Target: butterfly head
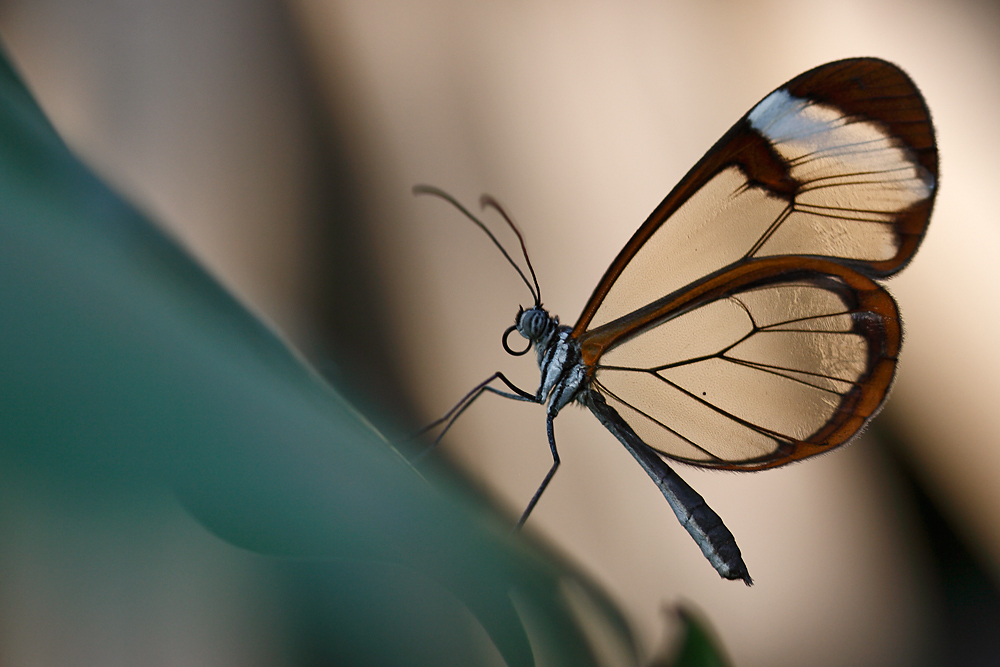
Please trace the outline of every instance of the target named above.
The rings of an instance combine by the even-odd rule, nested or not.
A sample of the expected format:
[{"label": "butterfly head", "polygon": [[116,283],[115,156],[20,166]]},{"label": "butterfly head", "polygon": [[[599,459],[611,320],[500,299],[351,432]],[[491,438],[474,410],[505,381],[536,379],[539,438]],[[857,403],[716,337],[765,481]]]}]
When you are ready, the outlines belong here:
[{"label": "butterfly head", "polygon": [[[538,348],[544,348],[546,342],[558,328],[558,318],[551,316],[540,304],[526,310],[520,307],[516,316],[514,325],[507,329],[503,337],[503,347],[510,354],[517,356],[525,355],[534,346]],[[528,340],[529,344],[524,350],[516,351],[509,346],[507,339],[516,330],[521,336]]]}]

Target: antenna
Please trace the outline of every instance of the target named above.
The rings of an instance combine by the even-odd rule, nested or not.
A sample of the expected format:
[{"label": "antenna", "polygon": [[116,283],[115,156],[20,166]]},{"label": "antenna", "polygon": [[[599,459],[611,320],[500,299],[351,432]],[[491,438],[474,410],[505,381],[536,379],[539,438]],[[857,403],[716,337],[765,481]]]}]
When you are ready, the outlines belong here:
[{"label": "antenna", "polygon": [[541,305],[539,284],[527,253],[525,243],[522,235],[515,224],[502,207],[495,199],[487,195],[483,195],[480,200],[480,204],[483,208],[490,207],[497,211],[516,235],[534,284],[534,287],[523,271],[514,261],[506,250],[486,225],[469,211],[453,197],[444,191],[433,186],[423,185],[417,185],[412,188],[415,195],[427,194],[439,197],[452,205],[487,234],[490,239],[516,271],[531,293],[536,307]]}]

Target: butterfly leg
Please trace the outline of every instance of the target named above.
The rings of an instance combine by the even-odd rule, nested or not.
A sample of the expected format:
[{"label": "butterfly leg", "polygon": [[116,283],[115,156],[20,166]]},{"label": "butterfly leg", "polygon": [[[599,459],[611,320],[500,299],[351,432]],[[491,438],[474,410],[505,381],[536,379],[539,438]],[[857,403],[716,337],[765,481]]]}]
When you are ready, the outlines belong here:
[{"label": "butterfly leg", "polygon": [[[413,459],[414,464],[420,460],[434,449],[454,423],[471,404],[485,392],[489,392],[509,399],[527,402],[539,403],[536,396],[517,387],[501,372],[496,372],[471,390],[454,406],[440,418],[432,422],[416,433],[414,437],[422,435],[444,424],[444,426],[430,444]],[[494,388],[489,384],[498,379],[505,384],[512,392],[507,392]]]},{"label": "butterfly leg", "polygon": [[547,434],[553,459],[553,463],[550,469],[530,501],[517,523],[514,530],[516,532],[521,528],[534,508],[553,477],[560,464],[560,459],[557,451],[554,433],[554,420],[555,414],[549,413],[547,417]]}]

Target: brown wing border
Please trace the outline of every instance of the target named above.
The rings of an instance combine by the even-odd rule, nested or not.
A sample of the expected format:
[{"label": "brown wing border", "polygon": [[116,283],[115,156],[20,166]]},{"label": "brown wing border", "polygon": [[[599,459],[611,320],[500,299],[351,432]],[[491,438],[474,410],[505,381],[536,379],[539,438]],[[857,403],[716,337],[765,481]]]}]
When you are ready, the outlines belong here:
[{"label": "brown wing border", "polygon": [[[895,65],[877,58],[853,58],[825,64],[798,76],[779,87],[798,97],[837,107],[850,115],[878,122],[902,142],[935,180],[930,197],[900,214],[895,224],[900,239],[899,250],[894,257],[880,262],[828,259],[852,267],[860,273],[875,278],[888,277],[905,267],[915,253],[925,234],[937,192],[938,158],[934,129],[926,102],[908,75]],[[763,137],[752,129],[747,119],[748,112],[689,171],[642,224],[608,268],[582,312],[572,332],[573,337],[581,337],[622,271],[646,242],[674,212],[721,170],[734,165],[740,168],[751,184],[764,187],[776,195],[791,199],[799,187],[790,175],[788,166]]]},{"label": "brown wing border", "polygon": [[[843,283],[854,297],[851,309],[855,314],[853,331],[868,340],[868,357],[865,373],[856,380],[856,386],[842,396],[841,401],[832,417],[806,440],[797,440],[785,435],[757,428],[781,443],[776,451],[765,456],[735,462],[694,460],[678,457],[656,450],[662,456],[698,467],[744,471],[751,471],[777,467],[831,450],[851,440],[877,414],[891,389],[902,341],[902,328],[897,305],[889,293],[874,280],[842,264],[819,258],[792,256],[780,256],[749,260],[711,275],[636,312],[583,334],[579,339],[583,359],[592,377],[604,352],[620,342],[641,334],[645,330],[665,320],[711,302],[754,287],[798,279],[833,278]],[[593,383],[590,391],[599,391],[598,383]]]}]

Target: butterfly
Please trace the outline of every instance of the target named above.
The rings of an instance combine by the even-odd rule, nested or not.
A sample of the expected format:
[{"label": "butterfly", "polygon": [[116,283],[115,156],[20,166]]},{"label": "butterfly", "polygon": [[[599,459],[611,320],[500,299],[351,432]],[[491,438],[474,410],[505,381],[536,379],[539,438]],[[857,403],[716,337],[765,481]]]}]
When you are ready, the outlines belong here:
[{"label": "butterfly", "polygon": [[[519,312],[501,340],[506,351],[517,356],[535,349],[542,379],[534,393],[518,388],[499,371],[477,386],[431,428],[444,425],[435,443],[473,401],[486,392],[545,406],[552,465],[517,524],[523,525],[560,465],[553,420],[570,403],[583,404],[619,440],[660,489],[679,520],[723,578],[753,583],[732,533],[698,493],[667,464],[667,460],[704,468],[751,472],[781,466],[832,450],[854,438],[882,407],[892,384],[903,337],[897,304],[879,282],[906,267],[925,235],[937,189],[938,161],[934,130],[926,103],[910,78],[895,65],[876,58],[855,58],[825,64],[795,77],[762,99],[721,138],[652,212],[609,266],[573,327],[563,325],[542,306],[539,286],[520,232],[498,202],[484,195],[481,204],[498,212],[517,236],[531,281],[487,227],[445,191],[420,185],[414,191],[445,198],[485,231],[527,285],[535,303]],[[508,339],[515,331],[528,342],[523,350],[512,349]]]}]

